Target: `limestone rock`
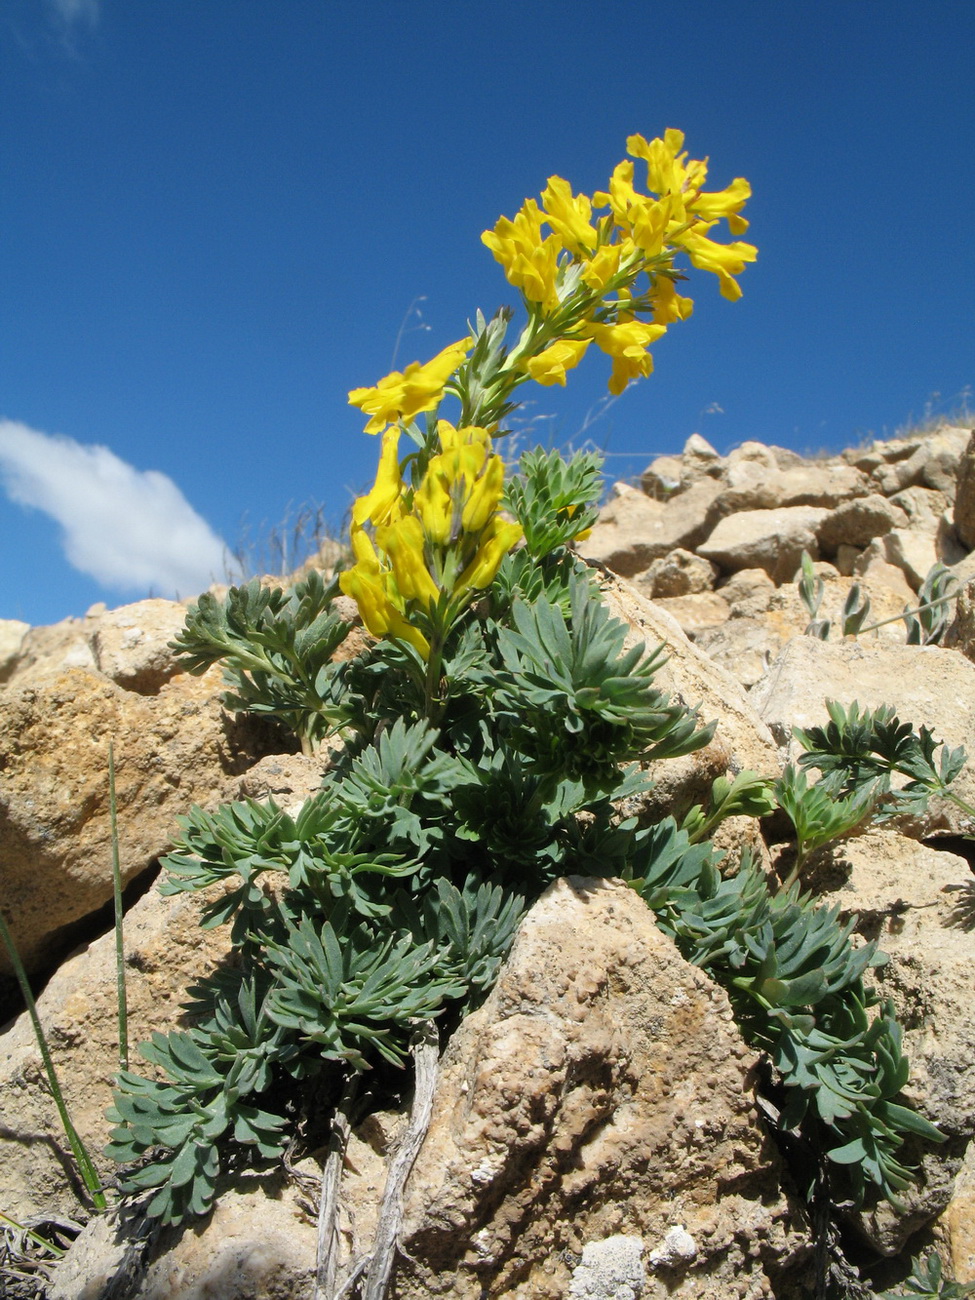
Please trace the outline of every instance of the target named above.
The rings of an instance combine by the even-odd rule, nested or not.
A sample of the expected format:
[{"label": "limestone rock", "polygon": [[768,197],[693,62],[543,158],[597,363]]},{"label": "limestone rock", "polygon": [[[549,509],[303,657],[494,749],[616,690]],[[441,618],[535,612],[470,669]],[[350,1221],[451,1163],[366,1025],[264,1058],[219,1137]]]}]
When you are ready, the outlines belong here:
[{"label": "limestone rock", "polygon": [[735,618],[756,617],[766,611],[776,587],[766,570],[760,568],[739,570],[726,580],[719,589],[724,598],[731,606],[731,616]]},{"label": "limestone rock", "polygon": [[[783,746],[796,747],[791,728],[827,723],[826,699],[875,708],[885,703],[893,706],[902,721],[929,726],[936,738],[953,746],[964,745],[969,753],[975,752],[975,665],[953,651],[934,646],[881,645],[862,640],[834,643],[798,636],[787,643],[762,680],[749,693],[750,702]],[[927,812],[911,823],[917,836],[967,832],[970,820],[953,805],[933,801]],[[975,802],[975,774],[969,764],[954,786],[959,796],[970,803]]]},{"label": "limestone rock", "polygon": [[186,607],[171,601],[152,598],[108,612],[99,618],[91,640],[93,654],[98,671],[126,689],[145,694],[155,694],[164,683],[180,671],[175,653],[167,644],[184,628]]},{"label": "limestone rock", "polygon": [[[575,879],[554,884],[527,916],[500,980],[485,1005],[466,1020],[447,1048],[436,1096],[433,1121],[407,1189],[403,1243],[395,1293],[402,1300],[438,1295],[460,1300],[500,1297],[541,1300],[567,1296],[571,1285],[566,1257],[616,1235],[662,1243],[677,1220],[698,1245],[695,1253],[676,1256],[644,1285],[643,1300],[667,1297],[756,1297],[767,1293],[769,1274],[790,1267],[801,1240],[776,1178],[776,1158],[753,1111],[750,1070],[753,1057],[737,1036],[725,995],[700,971],[685,964],[635,894],[618,884]],[[742,1251],[744,1224],[749,1238],[763,1242],[761,1252]]]},{"label": "limestone rock", "polygon": [[703,631],[719,626],[726,622],[730,614],[730,608],[722,596],[715,592],[702,592],[661,599],[656,603],[676,620],[686,635],[693,640]]},{"label": "limestone rock", "polygon": [[971,1016],[972,970],[975,965],[975,936],[971,925],[975,902],[975,877],[964,858],[920,844],[889,829],[876,828],[836,846],[810,883],[830,904],[840,904],[844,915],[858,915],[858,932],[875,940],[891,960],[868,977],[883,998],[891,998],[905,1034],[904,1050],[911,1063],[911,1077],[903,1093],[909,1104],[940,1128],[949,1140],[943,1145],[911,1143],[909,1163],[920,1162],[920,1177],[902,1195],[900,1209],[885,1203],[858,1218],[858,1226],[876,1248],[887,1255],[901,1249],[908,1236],[935,1218],[948,1204],[961,1153],[975,1134],[975,1021]]},{"label": "limestone rock", "polygon": [[[101,1173],[111,1177],[117,1166],[100,1156],[111,1127],[103,1115],[111,1102],[113,1078],[118,1068],[115,937],[110,931],[62,964],[38,1000],[39,1013],[71,1117]],[[66,1171],[72,1167],[72,1158],[48,1089],[29,1017],[25,1011],[0,1038],[0,1204],[18,1219],[52,1213],[70,1217],[78,1210],[76,1195]],[[228,945],[225,929],[203,931],[199,927],[200,899],[194,895],[161,896],[153,889],[131,908],[124,921],[128,1017],[131,1052],[130,1067],[137,1073],[150,1068],[135,1052],[136,1044],[149,1038],[151,1031],[176,1027],[188,986],[225,956]]]},{"label": "limestone rock", "polygon": [[955,1281],[963,1284],[975,1282],[975,1142],[968,1148],[954,1185],[950,1202],[943,1216],[943,1222],[948,1234],[951,1262],[951,1275]]},{"label": "limestone rock", "polygon": [[817,539],[823,555],[833,555],[843,543],[863,548],[876,537],[880,537],[908,521],[905,512],[890,504],[884,496],[873,494],[849,501],[836,508],[824,519],[818,530]]},{"label": "limestone rock", "polygon": [[807,551],[815,559],[819,555],[816,534],[827,512],[819,507],[796,506],[777,509],[761,509],[745,511],[723,518],[704,542],[698,546],[698,552],[715,563],[723,570],[731,572],[741,569],[762,568],[778,583],[791,580],[800,564],[802,552]]},{"label": "limestone rock", "polygon": [[670,598],[711,591],[718,571],[709,561],[684,549],[678,548],[654,561],[645,572],[634,577],[634,585],[654,599]]},{"label": "limestone rock", "polygon": [[622,576],[630,577],[643,571],[655,560],[678,548],[693,550],[706,534],[708,510],[720,488],[715,480],[702,478],[664,504],[625,484],[616,484],[613,496],[603,509],[589,537],[578,544],[579,553],[585,558],[601,562]]},{"label": "limestone rock", "polygon": [[[202,1230],[196,1226],[164,1230],[154,1250],[154,1258],[134,1286],[126,1291],[127,1300],[308,1300],[315,1287],[317,1232],[311,1217],[311,1207],[302,1208],[294,1187],[280,1177],[248,1180],[251,1185],[224,1191]],[[48,1300],[108,1300],[116,1270],[132,1240],[132,1231],[112,1217],[93,1220],[60,1264],[48,1293]]]},{"label": "limestone rock", "polygon": [[148,867],[172,842],[176,817],[193,803],[211,801],[231,775],[244,771],[264,752],[281,744],[267,725],[250,718],[232,721],[217,702],[221,687],[219,668],[197,678],[181,672],[152,695],[139,695],[92,671],[75,669],[13,683],[0,692],[0,762],[4,776],[0,800],[0,872],[4,905],[15,942],[29,970],[49,962],[67,927],[98,909],[112,897],[112,859],[108,793],[108,748],[114,741],[121,866],[126,882]]},{"label": "limestone rock", "polygon": [[617,578],[603,583],[603,596],[611,613],[631,625],[626,646],[642,641],[650,650],[661,644],[669,657],[654,679],[657,685],[676,699],[699,710],[702,722],[720,718],[719,731],[709,747],[683,760],[669,759],[658,765],[662,782],[679,781],[682,764],[720,768],[721,762],[737,771],[745,767],[767,775],[778,775],[778,758],[773,737],[755,712],[740,685],[688,639],[677,624],[658,604],[646,600],[629,584]]},{"label": "limestone rock", "polygon": [[0,680],[4,680],[8,669],[16,659],[19,654],[23,641],[30,628],[29,624],[20,620],[12,619],[0,619]]},{"label": "limestone rock", "polygon": [[953,516],[958,535],[962,543],[970,549],[975,549],[975,431],[973,431],[960,460],[957,477],[957,486]]}]

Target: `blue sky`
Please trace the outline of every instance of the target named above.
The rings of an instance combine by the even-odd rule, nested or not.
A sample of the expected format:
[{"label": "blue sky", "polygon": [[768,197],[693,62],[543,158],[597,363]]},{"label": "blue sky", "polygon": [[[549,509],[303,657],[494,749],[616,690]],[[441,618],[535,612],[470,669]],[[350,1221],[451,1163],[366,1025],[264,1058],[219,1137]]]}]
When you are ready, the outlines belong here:
[{"label": "blue sky", "polygon": [[373,476],[377,448],[345,394],[462,336],[474,311],[517,301],[479,234],[558,174],[587,192],[604,185],[630,134],[684,129],[691,157],[710,156],[712,189],[745,175],[755,191],[746,211],[760,259],[742,275],[743,300],[726,303],[711,276],[695,272],[688,287],[696,312],[655,347],[656,373],[602,410],[609,361],[593,353],[562,389],[525,389],[540,437],[566,443],[584,428],[622,478],[699,431],[723,451],[749,437],[806,450],[840,448],[958,403],[975,380],[975,101],[971,80],[975,17],[972,0],[771,0],[577,3],[573,0],[381,0],[355,5],[323,0],[6,0],[0,11],[0,433],[0,617],[50,623],[104,599],[110,604],[191,588],[247,536],[254,541],[310,500],[335,521]]}]

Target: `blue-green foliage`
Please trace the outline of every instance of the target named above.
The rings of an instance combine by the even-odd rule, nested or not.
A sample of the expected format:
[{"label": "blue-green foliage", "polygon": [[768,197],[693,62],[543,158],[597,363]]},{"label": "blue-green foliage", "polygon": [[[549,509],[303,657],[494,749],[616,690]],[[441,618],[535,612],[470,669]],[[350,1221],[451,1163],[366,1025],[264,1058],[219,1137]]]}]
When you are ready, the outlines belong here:
[{"label": "blue-green foliage", "polygon": [[[187,1027],[141,1047],[158,1076],[120,1075],[109,1154],[129,1167],[122,1186],[152,1192],[149,1213],[168,1223],[208,1210],[227,1161],[279,1159],[306,1086],[334,1096],[348,1075],[370,1071],[382,1077],[404,1063],[418,1024],[455,1021],[490,991],[526,905],[561,874],[619,876],[630,880],[687,956],[722,981],[750,1040],[767,1052],[787,1098],[783,1122],[820,1128],[835,1170],[859,1196],[868,1184],[891,1196],[908,1176],[895,1157],[905,1132],[932,1136],[932,1128],[893,1100],[907,1076],[898,1029],[886,1008],[877,1011],[862,976],[879,955],[851,944],[851,925],[790,889],[776,894],[750,862],[728,877],[706,837],[729,815],[764,816],[773,806],[769,782],[751,772],[715,781],[708,806],[648,827],[618,809],[648,791],[647,761],[690,754],[708,742],[714,730],[653,684],[664,655],[625,646],[627,628],[608,614],[590,574],[561,543],[590,517],[596,490],[594,461],[538,454],[523,462],[524,482],[508,493],[531,544],[505,560],[494,585],[453,630],[433,692],[409,647],[383,640],[343,663],[331,662],[346,628],[330,606],[335,589],[312,577],[290,595],[249,584],[219,603],[202,597],[176,644],[192,672],[221,661],[234,687],[230,706],[277,717],[300,733],[307,749],[339,730],[343,742],[324,771],[321,789],[292,814],[268,799],[189,811],[166,863],[166,893],[207,891],[200,923],[230,926],[233,960],[189,990]],[[918,798],[931,786],[925,734],[908,746],[891,719],[843,716],[842,734],[809,733],[809,760],[824,770],[823,788],[855,803],[863,783],[882,785],[891,765],[877,771],[877,734],[916,772]],[[822,831],[804,781],[779,792],[808,839]],[[942,756],[938,779],[956,769],[955,758]],[[848,767],[829,767],[839,744]]]}]

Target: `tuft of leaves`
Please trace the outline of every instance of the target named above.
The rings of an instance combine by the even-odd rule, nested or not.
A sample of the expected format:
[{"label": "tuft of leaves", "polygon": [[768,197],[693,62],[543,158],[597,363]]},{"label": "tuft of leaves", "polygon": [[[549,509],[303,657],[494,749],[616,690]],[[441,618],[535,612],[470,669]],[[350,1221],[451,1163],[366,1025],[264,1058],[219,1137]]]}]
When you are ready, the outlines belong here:
[{"label": "tuft of leaves", "polygon": [[347,718],[333,691],[337,668],[331,659],[348,634],[351,626],[330,607],[339,587],[334,582],[327,585],[315,570],[289,592],[264,586],[255,578],[242,587],[231,587],[224,601],[204,592],[188,612],[185,626],[171,644],[187,671],[198,676],[218,662],[223,665],[224,680],[231,689],[222,698],[227,709],[274,716],[296,733],[308,753]]}]

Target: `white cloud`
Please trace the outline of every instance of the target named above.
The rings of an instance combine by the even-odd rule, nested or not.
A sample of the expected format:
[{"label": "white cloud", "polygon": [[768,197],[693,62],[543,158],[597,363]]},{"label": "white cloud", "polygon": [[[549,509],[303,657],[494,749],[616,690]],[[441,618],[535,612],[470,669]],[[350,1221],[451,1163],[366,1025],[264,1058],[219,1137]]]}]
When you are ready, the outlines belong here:
[{"label": "white cloud", "polygon": [[66,27],[82,21],[93,27],[97,25],[100,15],[100,0],[49,0],[55,14]]},{"label": "white cloud", "polygon": [[0,420],[0,480],[11,501],[46,512],[62,526],[65,557],[73,567],[115,590],[148,592],[169,597],[195,595],[225,575],[228,553],[224,542],[192,508],[171,478],[156,470],[139,471],[102,445],[84,445],[64,436],[44,434],[15,421]]}]

